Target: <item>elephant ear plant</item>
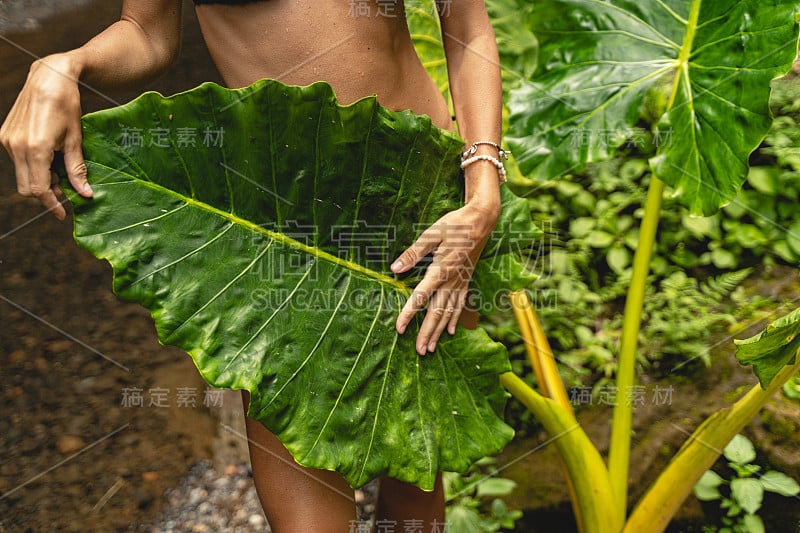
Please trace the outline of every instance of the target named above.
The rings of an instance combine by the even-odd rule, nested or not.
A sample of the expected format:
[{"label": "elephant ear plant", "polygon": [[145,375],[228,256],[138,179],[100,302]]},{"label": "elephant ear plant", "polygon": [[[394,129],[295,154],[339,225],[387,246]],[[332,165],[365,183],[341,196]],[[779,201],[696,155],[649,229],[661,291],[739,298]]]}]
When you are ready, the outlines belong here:
[{"label": "elephant ear plant", "polygon": [[[413,347],[416,322],[403,337],[394,334],[394,318],[422,271],[398,278],[389,274],[388,263],[428,225],[459,203],[458,157],[461,139],[432,127],[428,118],[383,110],[372,97],[341,108],[326,83],[298,89],[267,80],[233,92],[210,84],[167,100],[151,92],[123,107],[84,117],[84,150],[95,197],[89,200],[69,194],[75,205],[76,241],[114,266],[114,291],[151,309],[161,341],[185,348],[210,384],[251,391],[250,414],[278,434],[301,465],[339,470],[354,487],[382,473],[431,489],[437,469],[463,471],[476,459],[499,450],[513,434],[500,417],[506,395],[497,380],[530,409],[549,432],[564,461],[578,525],[584,532],[661,531],[729,441],[800,366],[797,354],[800,310],[775,322],[760,335],[740,343],[737,357],[754,367],[761,383],[701,425],[628,515],[627,490],[632,407],[621,401],[615,408],[609,460],[607,464],[575,420],[553,358],[524,289],[533,279],[519,258],[536,238],[526,203],[503,188],[504,213],[474,273],[474,304],[491,311],[495,296],[509,290],[540,390],[533,390],[509,370],[505,349],[480,330],[463,331],[442,340],[433,355],[419,359]],[[609,156],[630,140],[651,146],[651,175],[626,306],[618,366],[618,391],[632,388],[641,314],[662,197],[669,191],[697,214],[709,215],[733,199],[747,174],[747,158],[769,128],[769,81],[788,70],[797,51],[796,2],[744,0],[540,0],[520,11],[520,27],[532,28],[540,52],[535,72],[509,95],[508,139],[523,173],[553,178]],[[441,66],[426,53],[426,66]]]},{"label": "elephant ear plant", "polygon": [[[151,310],[160,342],[187,350],[210,385],[250,391],[249,415],[274,431],[301,465],[338,471],[355,487],[383,473],[431,490],[439,470],[465,471],[478,458],[498,452],[514,434],[501,418],[507,396],[497,377],[510,369],[505,348],[481,330],[459,329],[455,336],[444,335],[432,356],[418,357],[413,346],[421,317],[401,337],[395,330],[395,321],[422,269],[400,279],[390,273],[389,263],[445,212],[459,207],[462,195],[459,164],[463,140],[434,126],[428,117],[387,111],[372,96],[345,107],[338,105],[330,86],[322,82],[299,88],[266,80],[232,91],[210,83],[168,99],[150,92],[123,106],[83,117],[84,151],[94,198],[85,200],[73,193],[76,241],[114,268],[114,292]],[[504,211],[474,275],[473,305],[491,310],[497,287],[520,289],[533,279],[517,256],[538,236],[525,202],[503,188]],[[441,227],[437,231],[463,232],[465,228]]]},{"label": "elephant ear plant", "polygon": [[[671,194],[697,215],[710,215],[732,200],[748,174],[748,155],[759,145],[772,121],[768,105],[771,80],[787,71],[797,54],[797,2],[786,0],[635,0],[536,0],[525,23],[539,40],[540,52],[536,73],[513,90],[508,102],[510,112],[508,141],[523,173],[548,180],[609,157],[621,146],[633,142],[652,154],[649,163],[651,172],[625,308],[618,362],[617,391],[634,387],[636,354],[644,298],[663,194]],[[797,311],[769,326],[760,336],[739,343],[737,355],[743,364],[752,364],[761,383],[730,407],[714,415],[697,429],[626,520],[632,402],[616,403],[607,466],[577,425],[552,364],[546,341],[526,300],[518,299],[518,311],[533,357],[542,394],[533,391],[512,374],[503,377],[504,383],[523,400],[556,439],[567,469],[579,526],[584,531],[662,531],[702,474],[712,465],[725,445],[799,367],[796,336],[800,321]]]}]

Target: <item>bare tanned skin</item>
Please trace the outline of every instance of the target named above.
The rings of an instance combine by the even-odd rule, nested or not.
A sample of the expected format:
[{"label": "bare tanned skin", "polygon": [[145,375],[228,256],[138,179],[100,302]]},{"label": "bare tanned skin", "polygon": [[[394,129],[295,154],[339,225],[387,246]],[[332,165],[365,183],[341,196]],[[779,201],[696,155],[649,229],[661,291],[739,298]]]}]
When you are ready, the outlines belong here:
[{"label": "bare tanned skin", "polygon": [[[330,83],[341,104],[346,105],[368,95],[379,95],[380,104],[392,110],[410,109],[416,113],[429,115],[438,127],[452,129],[450,115],[443,97],[423,67],[413,47],[401,5],[387,14],[376,16],[377,7],[373,5],[372,16],[355,15],[349,2],[338,0],[319,1],[309,0],[270,0],[237,6],[214,4],[197,6],[197,14],[207,46],[224,80],[229,87],[243,87],[263,78],[272,78],[287,84],[306,85],[321,80]],[[288,21],[303,21],[293,25]]]}]

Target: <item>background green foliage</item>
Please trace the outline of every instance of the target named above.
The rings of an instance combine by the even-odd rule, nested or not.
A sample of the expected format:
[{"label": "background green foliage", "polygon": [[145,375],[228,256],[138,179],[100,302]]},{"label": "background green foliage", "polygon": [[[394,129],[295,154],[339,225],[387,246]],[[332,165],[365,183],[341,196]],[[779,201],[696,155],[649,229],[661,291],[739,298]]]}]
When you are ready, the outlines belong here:
[{"label": "background green foliage", "polygon": [[447,504],[447,518],[448,528],[452,531],[462,533],[486,533],[513,529],[517,520],[523,516],[520,510],[509,510],[502,498],[509,495],[517,485],[514,481],[501,477],[502,473],[497,468],[495,459],[487,457],[477,461],[464,475],[451,472],[444,473],[443,482]]},{"label": "background green foliage", "polygon": [[[686,375],[710,365],[712,339],[727,328],[734,329],[767,301],[748,295],[741,287],[747,276],[769,264],[796,264],[800,258],[800,210],[796,207],[800,191],[800,130],[795,126],[800,113],[800,81],[790,79],[774,81],[770,104],[776,118],[762,145],[751,157],[751,170],[736,198],[711,217],[694,216],[676,200],[665,197],[651,272],[651,288],[645,302],[639,363],[653,378],[676,373]],[[624,294],[628,284],[645,194],[651,177],[647,162],[658,147],[645,128],[636,127],[635,134],[611,159],[549,181],[523,176],[513,162],[508,165],[513,189],[528,200],[534,218],[545,233],[530,264],[540,276],[529,291],[569,387],[591,383],[602,386],[615,375]],[[491,0],[487,1],[501,54],[505,97],[534,71],[538,43],[532,30],[531,4],[520,0]],[[514,370],[532,382],[522,346],[510,311],[496,316],[489,332],[509,346]],[[524,430],[529,413],[511,403],[512,424]],[[661,103],[650,98],[642,111],[642,126],[651,121]]]},{"label": "background green foliage", "polygon": [[722,527],[710,526],[704,528],[704,532],[737,533],[761,533],[765,531],[765,525],[758,513],[762,505],[765,491],[788,497],[796,497],[800,492],[800,487],[793,479],[778,471],[771,470],[761,473],[762,467],[756,464],[756,451],[751,441],[742,435],[737,435],[725,448],[723,453],[730,473],[728,481],[712,470],[707,471],[694,487],[695,496],[701,501],[719,501],[724,515],[721,519]]},{"label": "background green foliage", "polygon": [[[771,264],[795,265],[800,258],[800,209],[796,206],[800,191],[800,131],[795,124],[800,112],[800,79],[776,80],[770,105],[777,117],[764,142],[751,158],[752,168],[737,198],[712,217],[694,217],[675,200],[665,199],[659,230],[658,248],[651,267],[651,288],[646,301],[639,362],[653,378],[676,372],[684,376],[711,364],[709,348],[715,335],[742,322],[768,302],[744,292],[742,284],[750,273]],[[584,172],[566,175],[555,181],[539,181],[518,177],[511,186],[527,198],[536,223],[545,231],[531,265],[539,275],[530,292],[568,386],[590,383],[603,386],[615,375],[623,301],[637,239],[642,205],[650,176],[642,148],[630,145],[607,162],[589,165]],[[527,362],[510,312],[497,317],[489,332],[511,346],[512,364],[523,377]],[[528,412],[511,404],[512,416],[528,421]]]}]

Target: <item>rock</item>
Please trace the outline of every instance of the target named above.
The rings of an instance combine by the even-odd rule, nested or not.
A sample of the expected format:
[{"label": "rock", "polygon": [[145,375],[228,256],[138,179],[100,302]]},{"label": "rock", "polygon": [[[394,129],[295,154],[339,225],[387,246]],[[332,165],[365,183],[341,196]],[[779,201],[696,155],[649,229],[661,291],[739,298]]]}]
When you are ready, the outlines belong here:
[{"label": "rock", "polygon": [[248,519],[248,524],[253,527],[263,527],[267,524],[265,519],[262,515],[256,514],[252,514]]},{"label": "rock", "polygon": [[86,392],[92,389],[94,384],[96,380],[96,376],[89,376],[82,379],[77,383],[75,387],[78,392]]},{"label": "rock", "polygon": [[189,501],[190,505],[198,505],[202,501],[206,499],[209,493],[204,489],[200,487],[196,487],[191,490],[189,494]]},{"label": "rock", "polygon": [[75,349],[76,342],[68,339],[60,339],[58,340],[51,341],[46,344],[46,349],[51,352],[55,354],[60,354]]},{"label": "rock", "polygon": [[26,359],[26,351],[21,349],[13,350],[9,356],[9,364],[15,364],[20,363]]},{"label": "rock", "polygon": [[235,510],[232,520],[234,524],[241,525],[247,521],[249,517],[247,510],[243,508]]},{"label": "rock", "polygon": [[62,435],[57,442],[57,448],[59,452],[65,455],[69,455],[78,452],[86,446],[85,441],[81,437],[73,435]]}]

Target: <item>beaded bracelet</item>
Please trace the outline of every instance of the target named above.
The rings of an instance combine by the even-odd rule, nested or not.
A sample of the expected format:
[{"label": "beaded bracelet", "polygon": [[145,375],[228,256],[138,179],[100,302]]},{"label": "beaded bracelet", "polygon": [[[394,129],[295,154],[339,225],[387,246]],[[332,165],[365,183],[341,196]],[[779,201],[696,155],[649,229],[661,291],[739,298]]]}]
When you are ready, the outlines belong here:
[{"label": "beaded bracelet", "polygon": [[470,165],[478,161],[490,161],[497,169],[500,183],[506,182],[506,172],[503,163],[498,159],[492,156],[486,155],[476,155],[462,160],[461,169],[464,169]]},{"label": "beaded bracelet", "polygon": [[507,159],[508,155],[512,155],[510,151],[503,150],[500,145],[491,141],[477,141],[473,143],[468,149],[462,153],[462,161],[468,158],[476,153],[479,145],[488,145],[494,147],[498,152],[500,159]]}]

